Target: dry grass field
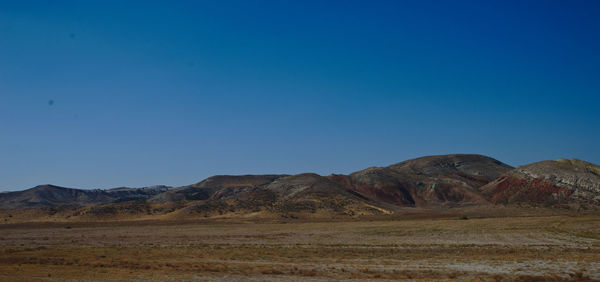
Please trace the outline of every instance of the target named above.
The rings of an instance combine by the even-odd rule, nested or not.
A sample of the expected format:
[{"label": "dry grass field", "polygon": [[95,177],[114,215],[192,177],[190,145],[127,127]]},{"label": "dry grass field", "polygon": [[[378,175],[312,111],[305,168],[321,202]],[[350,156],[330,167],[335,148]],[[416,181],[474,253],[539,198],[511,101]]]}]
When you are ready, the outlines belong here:
[{"label": "dry grass field", "polygon": [[402,218],[347,221],[328,221],[312,222],[299,220],[285,221],[197,221],[193,222],[155,221],[88,223],[28,223],[0,225],[0,281],[35,280],[225,280],[229,281],[264,280],[377,280],[402,279],[425,280],[478,280],[483,281],[506,280],[600,280],[600,216],[593,215],[579,216],[563,216],[535,217],[464,218],[449,216],[435,218],[414,216]]}]

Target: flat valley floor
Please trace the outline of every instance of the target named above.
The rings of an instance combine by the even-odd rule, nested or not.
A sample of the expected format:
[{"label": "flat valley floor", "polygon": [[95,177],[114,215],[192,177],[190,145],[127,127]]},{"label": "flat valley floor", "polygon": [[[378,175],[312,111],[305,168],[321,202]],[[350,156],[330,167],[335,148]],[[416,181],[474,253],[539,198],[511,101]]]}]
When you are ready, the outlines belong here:
[{"label": "flat valley floor", "polygon": [[391,279],[432,280],[589,280],[600,279],[600,216],[579,216],[514,217],[469,219],[454,217],[438,218],[416,217],[351,221],[332,221],[308,222],[299,220],[284,222],[241,222],[227,221],[167,222],[57,223],[29,223],[0,225],[0,281],[38,280],[53,281],[76,280],[222,280],[230,281],[275,280],[387,280]]}]

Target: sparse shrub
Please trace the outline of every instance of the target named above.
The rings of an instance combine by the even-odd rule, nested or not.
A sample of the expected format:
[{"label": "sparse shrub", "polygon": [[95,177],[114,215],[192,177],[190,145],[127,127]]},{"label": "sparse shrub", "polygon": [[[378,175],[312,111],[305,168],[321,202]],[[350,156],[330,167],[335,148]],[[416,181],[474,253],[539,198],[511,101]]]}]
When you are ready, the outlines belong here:
[{"label": "sparse shrub", "polygon": [[574,273],[570,273],[569,276],[573,279],[579,281],[587,281],[592,280],[588,277],[590,276],[585,275],[583,271],[579,270],[581,271],[577,271]]},{"label": "sparse shrub", "polygon": [[279,270],[273,269],[271,270],[264,270],[260,273],[264,274],[277,275],[281,275],[285,273]]},{"label": "sparse shrub", "polygon": [[461,220],[469,220],[468,216],[464,215],[459,218]]}]

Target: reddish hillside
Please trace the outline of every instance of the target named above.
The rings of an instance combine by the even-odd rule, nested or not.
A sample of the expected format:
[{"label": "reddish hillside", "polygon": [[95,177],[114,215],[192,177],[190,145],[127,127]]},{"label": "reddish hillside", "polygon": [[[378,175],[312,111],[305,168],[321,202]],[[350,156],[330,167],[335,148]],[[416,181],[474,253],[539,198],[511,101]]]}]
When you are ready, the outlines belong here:
[{"label": "reddish hillside", "polygon": [[580,160],[568,160],[563,159],[556,161],[543,161],[516,168],[508,172],[494,181],[482,187],[481,191],[486,195],[491,198],[494,203],[510,204],[517,203],[544,204],[548,205],[574,203],[588,205],[600,205],[600,167]]}]

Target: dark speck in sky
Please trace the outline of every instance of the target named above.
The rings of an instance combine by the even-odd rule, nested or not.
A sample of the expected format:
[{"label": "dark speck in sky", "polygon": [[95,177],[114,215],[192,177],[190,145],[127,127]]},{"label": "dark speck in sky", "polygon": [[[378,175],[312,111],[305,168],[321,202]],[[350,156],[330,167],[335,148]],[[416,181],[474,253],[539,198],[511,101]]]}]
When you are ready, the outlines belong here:
[{"label": "dark speck in sky", "polygon": [[48,103],[49,106],[52,106],[54,104],[54,100],[49,100]]},{"label": "dark speck in sky", "polygon": [[70,33],[69,36],[69,38],[74,39],[75,39],[76,35],[75,33]]}]

